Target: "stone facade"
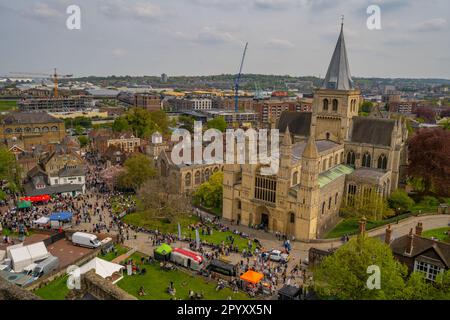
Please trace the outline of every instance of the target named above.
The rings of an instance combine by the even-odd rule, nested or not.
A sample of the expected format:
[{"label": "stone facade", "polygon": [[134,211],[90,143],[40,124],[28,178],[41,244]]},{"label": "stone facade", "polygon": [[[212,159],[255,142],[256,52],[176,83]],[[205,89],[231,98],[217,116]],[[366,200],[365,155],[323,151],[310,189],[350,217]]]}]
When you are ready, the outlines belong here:
[{"label": "stone facade", "polygon": [[342,30],[323,86],[315,91],[312,112],[283,112],[278,123],[278,129],[285,134],[280,148],[279,170],[277,174],[272,176],[261,176],[259,165],[224,165],[223,217],[239,224],[261,227],[273,232],[278,231],[296,239],[307,241],[321,237],[337,223],[341,205],[356,194],[368,195],[374,192],[385,198],[398,187],[401,166],[406,163],[405,142],[407,138],[406,124],[399,120],[357,117],[362,98],[359,89],[355,88],[350,75],[345,47],[343,31]]},{"label": "stone facade", "polygon": [[39,113],[16,112],[8,115],[0,122],[0,141],[8,145],[8,141],[22,141],[25,149],[30,150],[33,146],[47,144],[55,144],[60,142],[64,139],[66,135],[64,122],[45,113]]}]

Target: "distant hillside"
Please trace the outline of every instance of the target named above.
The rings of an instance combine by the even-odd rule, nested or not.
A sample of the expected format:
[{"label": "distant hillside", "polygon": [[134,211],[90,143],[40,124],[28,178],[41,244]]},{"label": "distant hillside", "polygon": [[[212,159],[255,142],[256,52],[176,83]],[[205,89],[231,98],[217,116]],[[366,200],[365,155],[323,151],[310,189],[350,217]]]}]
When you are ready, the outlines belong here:
[{"label": "distant hillside", "polygon": [[[163,83],[160,77],[152,76],[143,76],[139,77],[125,76],[120,76],[98,77],[93,76],[80,78],[74,80],[86,81],[103,86],[151,86],[155,88],[168,88],[186,89],[188,90],[205,88],[232,89],[234,81],[235,75],[226,74],[221,75],[199,76],[179,76],[169,77],[167,82]],[[263,90],[275,90],[298,89],[304,91],[321,85],[322,79],[311,76],[305,76],[297,77],[281,75],[243,74],[240,87],[244,90],[254,90],[257,88]],[[383,87],[386,85],[395,85],[398,89],[405,90],[409,89],[413,90],[435,86],[450,86],[450,80],[440,79],[399,79],[377,78],[354,78],[355,83],[361,88],[366,89],[376,87]]]}]

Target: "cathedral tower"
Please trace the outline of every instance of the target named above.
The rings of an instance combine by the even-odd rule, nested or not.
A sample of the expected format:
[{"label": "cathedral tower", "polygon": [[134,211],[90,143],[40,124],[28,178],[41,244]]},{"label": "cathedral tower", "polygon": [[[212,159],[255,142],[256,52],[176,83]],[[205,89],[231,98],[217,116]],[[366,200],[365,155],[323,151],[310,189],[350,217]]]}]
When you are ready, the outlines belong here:
[{"label": "cathedral tower", "polygon": [[349,66],[345,41],[343,27],[342,23],[339,37],[325,78],[321,88],[316,90],[314,96],[313,108],[312,131],[315,135],[316,139],[324,140],[325,139],[341,143],[348,138],[351,118],[358,115],[361,99],[360,90],[356,88],[352,79]]},{"label": "cathedral tower", "polygon": [[319,200],[320,192],[318,179],[319,175],[319,156],[314,136],[312,134],[309,138],[301,159],[301,166],[300,187],[297,196],[297,200],[299,203],[299,222],[296,226],[298,235],[300,236],[300,240],[307,240],[316,238],[319,207]]}]

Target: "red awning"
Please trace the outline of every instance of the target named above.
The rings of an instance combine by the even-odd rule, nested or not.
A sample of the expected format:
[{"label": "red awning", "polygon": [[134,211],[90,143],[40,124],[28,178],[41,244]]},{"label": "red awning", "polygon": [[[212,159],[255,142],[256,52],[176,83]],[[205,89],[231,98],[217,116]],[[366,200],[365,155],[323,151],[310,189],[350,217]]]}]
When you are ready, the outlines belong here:
[{"label": "red awning", "polygon": [[40,195],[40,196],[22,197],[21,196],[20,200],[34,202],[43,202],[51,200],[49,195]]}]

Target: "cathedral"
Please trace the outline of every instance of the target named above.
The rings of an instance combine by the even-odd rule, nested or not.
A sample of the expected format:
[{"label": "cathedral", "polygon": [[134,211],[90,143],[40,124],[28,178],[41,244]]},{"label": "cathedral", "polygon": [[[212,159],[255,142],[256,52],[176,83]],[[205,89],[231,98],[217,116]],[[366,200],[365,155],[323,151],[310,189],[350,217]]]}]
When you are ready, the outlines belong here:
[{"label": "cathedral", "polygon": [[400,120],[357,116],[362,99],[360,90],[356,88],[351,76],[342,25],[340,35],[324,81],[321,87],[314,91],[313,112],[283,112],[277,126],[283,136],[281,140],[278,174],[272,176],[260,175],[260,165],[248,164],[228,164],[224,166],[223,217],[238,224],[249,226],[259,225],[271,232],[280,232],[298,240],[307,241],[324,236],[339,220],[340,207],[356,195],[367,195],[375,192],[386,199],[399,185],[401,167],[406,164],[406,141],[408,133],[405,123]]}]

